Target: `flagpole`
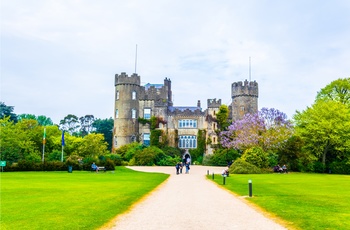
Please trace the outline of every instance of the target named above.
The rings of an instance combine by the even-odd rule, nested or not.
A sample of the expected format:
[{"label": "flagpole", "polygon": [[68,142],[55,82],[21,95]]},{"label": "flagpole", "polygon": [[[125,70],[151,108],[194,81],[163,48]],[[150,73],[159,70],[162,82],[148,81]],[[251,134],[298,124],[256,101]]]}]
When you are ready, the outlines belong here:
[{"label": "flagpole", "polygon": [[43,143],[42,158],[42,163],[44,163],[44,156],[45,150],[46,136],[46,127],[44,127]]},{"label": "flagpole", "polygon": [[64,147],[65,143],[64,138],[64,130],[62,130],[62,137],[61,141],[62,147],[61,160],[63,163],[63,159]]}]

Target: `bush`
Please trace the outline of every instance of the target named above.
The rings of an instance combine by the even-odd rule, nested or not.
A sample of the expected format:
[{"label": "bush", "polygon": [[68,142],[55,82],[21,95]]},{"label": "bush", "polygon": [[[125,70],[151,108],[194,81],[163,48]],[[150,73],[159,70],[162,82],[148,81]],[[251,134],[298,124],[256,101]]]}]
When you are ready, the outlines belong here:
[{"label": "bush", "polygon": [[160,166],[174,166],[179,162],[181,162],[181,158],[177,156],[173,158],[174,157],[167,156],[166,157],[162,159],[158,162],[156,164]]},{"label": "bush", "polygon": [[258,147],[252,147],[254,148],[250,148],[244,151],[244,153],[241,158],[245,161],[249,163],[254,165],[259,168],[268,168],[269,164],[267,155],[263,150],[262,148]]},{"label": "bush", "polygon": [[324,173],[325,171],[325,165],[320,162],[316,161],[318,162],[314,162],[314,166],[313,168],[314,172],[319,173]]},{"label": "bush", "polygon": [[136,166],[137,165],[141,165],[150,166],[154,165],[165,157],[165,155],[162,150],[157,147],[153,146],[151,146],[149,147],[137,152],[134,157]]},{"label": "bush", "polygon": [[231,165],[229,169],[229,173],[234,174],[261,174],[262,172],[263,171],[254,165],[247,162],[242,159],[238,159]]},{"label": "bush", "polygon": [[204,159],[203,160],[203,165],[214,166],[227,166],[228,164],[229,163],[237,159],[240,155],[237,150],[233,149],[217,149],[213,154],[209,155],[205,155]]},{"label": "bush", "polygon": [[160,149],[165,153],[163,154],[167,154],[165,155],[172,157],[180,157],[181,159],[182,155],[181,150],[178,148],[167,146],[164,147]]},{"label": "bush", "polygon": [[340,174],[350,174],[350,162],[343,161],[339,162],[335,162],[337,161],[333,162],[329,165],[329,170],[331,170],[331,173]]}]

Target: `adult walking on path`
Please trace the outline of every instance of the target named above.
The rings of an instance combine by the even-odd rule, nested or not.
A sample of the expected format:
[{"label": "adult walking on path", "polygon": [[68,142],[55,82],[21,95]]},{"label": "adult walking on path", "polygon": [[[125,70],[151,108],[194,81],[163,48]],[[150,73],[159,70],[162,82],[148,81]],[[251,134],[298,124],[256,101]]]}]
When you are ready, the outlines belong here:
[{"label": "adult walking on path", "polygon": [[249,206],[243,201],[229,192],[219,187],[205,177],[207,170],[216,174],[220,174],[224,167],[191,166],[191,174],[176,175],[174,172],[174,167],[128,167],[135,170],[150,172],[160,172],[167,173],[171,175],[164,183],[143,200],[131,208],[130,211],[117,217],[114,221],[113,226],[108,229],[132,230],[136,230],[140,229],[145,230],[204,230],[208,229],[212,230],[221,229],[219,230],[233,229],[242,230],[247,229],[251,230],[255,229],[264,230],[279,230],[286,229]]}]

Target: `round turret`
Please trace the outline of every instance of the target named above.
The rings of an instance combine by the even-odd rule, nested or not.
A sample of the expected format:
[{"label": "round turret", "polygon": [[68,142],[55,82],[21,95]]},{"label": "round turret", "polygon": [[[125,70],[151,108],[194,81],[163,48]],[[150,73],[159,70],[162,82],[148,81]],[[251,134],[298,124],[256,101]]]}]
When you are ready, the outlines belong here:
[{"label": "round turret", "polygon": [[116,148],[129,143],[135,140],[138,132],[138,124],[137,120],[139,116],[139,107],[140,85],[140,76],[134,74],[129,77],[126,73],[121,73],[120,75],[116,74],[115,77],[115,103],[114,126],[114,142],[113,147]]},{"label": "round turret", "polygon": [[236,82],[232,84],[231,97],[232,95],[232,119],[234,120],[238,120],[243,118],[244,114],[249,113],[253,114],[257,112],[258,110],[258,83],[255,81],[251,82],[253,81],[247,82],[249,81],[245,80],[244,83],[240,81],[241,82]]}]

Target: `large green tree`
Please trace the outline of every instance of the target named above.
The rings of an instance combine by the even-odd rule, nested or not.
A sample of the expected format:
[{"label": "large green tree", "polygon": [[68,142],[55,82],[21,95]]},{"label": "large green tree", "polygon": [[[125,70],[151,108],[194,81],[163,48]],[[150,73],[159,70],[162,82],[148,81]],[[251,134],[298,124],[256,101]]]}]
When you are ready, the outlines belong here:
[{"label": "large green tree", "polygon": [[331,150],[336,151],[338,159],[344,157],[347,153],[347,151],[350,147],[350,111],[348,107],[339,101],[329,100],[317,100],[312,106],[301,112],[297,112],[294,117],[297,133],[301,138],[304,143],[304,150],[320,159],[323,165],[325,166],[327,157],[330,154]]},{"label": "large green tree", "polygon": [[111,152],[113,139],[113,134],[114,120],[111,118],[107,119],[95,119],[92,125],[95,131],[93,132],[96,133],[100,133],[104,135],[104,138],[105,140],[108,144],[108,148]]},{"label": "large green tree", "polygon": [[337,101],[343,104],[350,106],[350,78],[346,78],[342,79],[338,79],[332,82],[318,92],[316,97],[316,101],[322,100],[326,100]]}]

